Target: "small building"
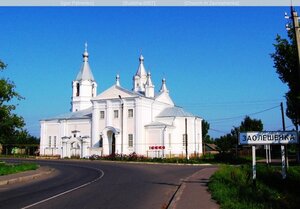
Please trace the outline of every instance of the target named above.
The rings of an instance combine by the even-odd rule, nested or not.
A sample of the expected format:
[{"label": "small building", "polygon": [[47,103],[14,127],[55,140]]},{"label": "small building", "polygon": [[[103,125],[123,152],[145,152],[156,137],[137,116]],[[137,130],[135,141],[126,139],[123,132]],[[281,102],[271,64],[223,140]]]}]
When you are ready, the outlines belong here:
[{"label": "small building", "polygon": [[205,143],[204,155],[205,154],[217,154],[219,153],[217,145],[209,143]]},{"label": "small building", "polygon": [[83,62],[79,72],[72,84],[72,89],[71,112],[53,117],[41,120],[40,155],[59,155],[62,157],[87,157],[94,154],[99,155],[124,154],[129,154],[134,152],[138,154],[150,157],[185,156],[186,150],[186,132],[188,137],[188,155],[202,155],[202,132],[201,125],[202,119],[184,110],[183,108],[176,106],[170,96],[165,79],[163,77],[160,89],[156,93],[151,73],[146,71],[144,64],[144,56],[140,56],[137,70],[133,77],[133,86],[132,91],[121,87],[120,76],[117,74],[115,82],[112,86],[97,95],[97,84],[89,64],[89,56],[86,44],[83,56]]}]

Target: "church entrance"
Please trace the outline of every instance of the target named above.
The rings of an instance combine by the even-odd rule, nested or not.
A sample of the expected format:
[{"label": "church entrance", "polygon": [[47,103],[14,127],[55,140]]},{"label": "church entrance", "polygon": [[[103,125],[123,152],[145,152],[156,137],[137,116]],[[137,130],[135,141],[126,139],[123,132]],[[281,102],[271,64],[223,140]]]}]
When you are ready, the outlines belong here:
[{"label": "church entrance", "polygon": [[120,152],[120,148],[119,137],[120,130],[111,126],[107,126],[102,130],[101,134],[103,138],[103,154],[106,155],[115,155],[115,154]]},{"label": "church entrance", "polygon": [[113,133],[112,136],[112,153],[110,154],[115,155],[116,145],[116,144],[115,140],[116,142],[115,137],[115,133]]},{"label": "church entrance", "polygon": [[114,155],[115,155],[117,151],[116,146],[116,132],[115,134],[114,130],[108,130],[107,133],[108,145],[108,149],[109,153],[107,154]]}]

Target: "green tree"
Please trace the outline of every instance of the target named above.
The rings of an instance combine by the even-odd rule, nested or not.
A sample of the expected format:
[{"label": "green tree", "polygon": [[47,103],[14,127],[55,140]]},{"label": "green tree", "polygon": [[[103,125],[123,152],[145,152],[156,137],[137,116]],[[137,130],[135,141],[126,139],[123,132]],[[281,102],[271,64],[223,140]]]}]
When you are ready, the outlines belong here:
[{"label": "green tree", "polygon": [[299,110],[300,106],[300,84],[298,72],[299,67],[297,47],[295,39],[294,30],[292,29],[288,31],[288,39],[283,38],[279,35],[276,37],[274,46],[275,48],[275,52],[271,54],[274,62],[274,66],[279,77],[281,81],[289,86],[289,91],[285,94],[286,102],[286,114],[292,121],[296,128],[299,124],[300,112]]},{"label": "green tree", "polygon": [[27,130],[20,130],[22,131],[17,131],[16,138],[16,144],[27,145],[34,145],[39,144],[39,138],[35,137],[30,134],[29,134]]},{"label": "green tree", "polygon": [[209,134],[208,136],[208,130],[209,132],[210,125],[207,121],[203,120],[202,121],[202,138],[204,143],[213,143],[213,141],[210,136]]},{"label": "green tree", "polygon": [[230,133],[220,137],[221,138],[216,139],[216,145],[218,146],[219,150],[221,153],[225,153],[231,151],[235,149],[237,149],[238,143],[238,137],[240,132],[251,131],[262,131],[263,129],[263,124],[261,120],[257,119],[253,119],[246,115],[243,121],[242,120],[239,127],[234,127],[231,131]]},{"label": "green tree", "polygon": [[263,131],[263,124],[261,120],[256,119],[252,119],[248,116],[245,116],[244,120],[241,123],[238,129],[239,129],[240,132],[253,131]]},{"label": "green tree", "polygon": [[[24,126],[25,125],[24,120],[21,116],[19,116],[13,112],[16,108],[16,104],[12,104],[12,100],[14,99],[19,100],[23,99],[16,91],[15,89],[16,87],[14,83],[8,79],[2,78],[0,80],[0,143],[5,144],[11,144],[15,143],[16,138],[19,133],[19,132]],[[0,71],[2,72],[7,66],[0,60]]]},{"label": "green tree", "polygon": [[216,144],[220,153],[226,153],[231,151],[235,148],[236,144],[236,140],[235,136],[234,136],[231,134],[227,134],[223,136],[222,136],[215,141]]}]

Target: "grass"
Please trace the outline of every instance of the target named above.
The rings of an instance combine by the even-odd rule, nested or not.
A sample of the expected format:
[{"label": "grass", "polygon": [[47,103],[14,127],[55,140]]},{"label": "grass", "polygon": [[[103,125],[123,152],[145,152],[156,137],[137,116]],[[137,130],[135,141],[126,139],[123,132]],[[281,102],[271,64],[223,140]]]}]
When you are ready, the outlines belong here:
[{"label": "grass", "polygon": [[14,164],[8,164],[1,162],[0,165],[0,176],[5,175],[21,172],[31,170],[36,170],[38,167],[38,165],[34,163],[30,163]]},{"label": "grass", "polygon": [[256,185],[253,184],[252,179],[252,169],[250,165],[235,166],[223,165],[211,178],[211,180],[208,186],[212,194],[213,199],[217,200],[222,209],[270,209],[268,208],[277,209],[283,209],[281,208],[290,209],[299,208],[300,202],[300,166],[294,166],[289,168],[288,178],[286,180],[282,180],[280,167],[267,167],[263,165],[257,165],[257,178]]}]

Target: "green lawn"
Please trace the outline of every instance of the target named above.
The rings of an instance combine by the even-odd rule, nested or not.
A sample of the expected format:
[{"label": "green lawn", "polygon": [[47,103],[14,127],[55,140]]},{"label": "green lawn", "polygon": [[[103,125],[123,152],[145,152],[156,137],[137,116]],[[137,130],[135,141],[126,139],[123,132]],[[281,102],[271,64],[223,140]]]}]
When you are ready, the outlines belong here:
[{"label": "green lawn", "polygon": [[34,163],[30,163],[14,164],[8,164],[1,162],[0,165],[0,176],[5,175],[21,172],[31,170],[36,170],[38,167],[38,165]]},{"label": "green lawn", "polygon": [[252,169],[250,165],[233,166],[223,165],[211,178],[211,180],[208,186],[212,194],[213,199],[217,200],[223,209],[249,209],[253,208],[270,209],[279,209],[286,208],[284,209],[300,208],[300,166],[290,166],[288,173],[288,177],[286,180],[282,180],[280,167],[268,167],[264,165],[257,165],[257,180],[256,185],[253,184],[252,179]]}]

